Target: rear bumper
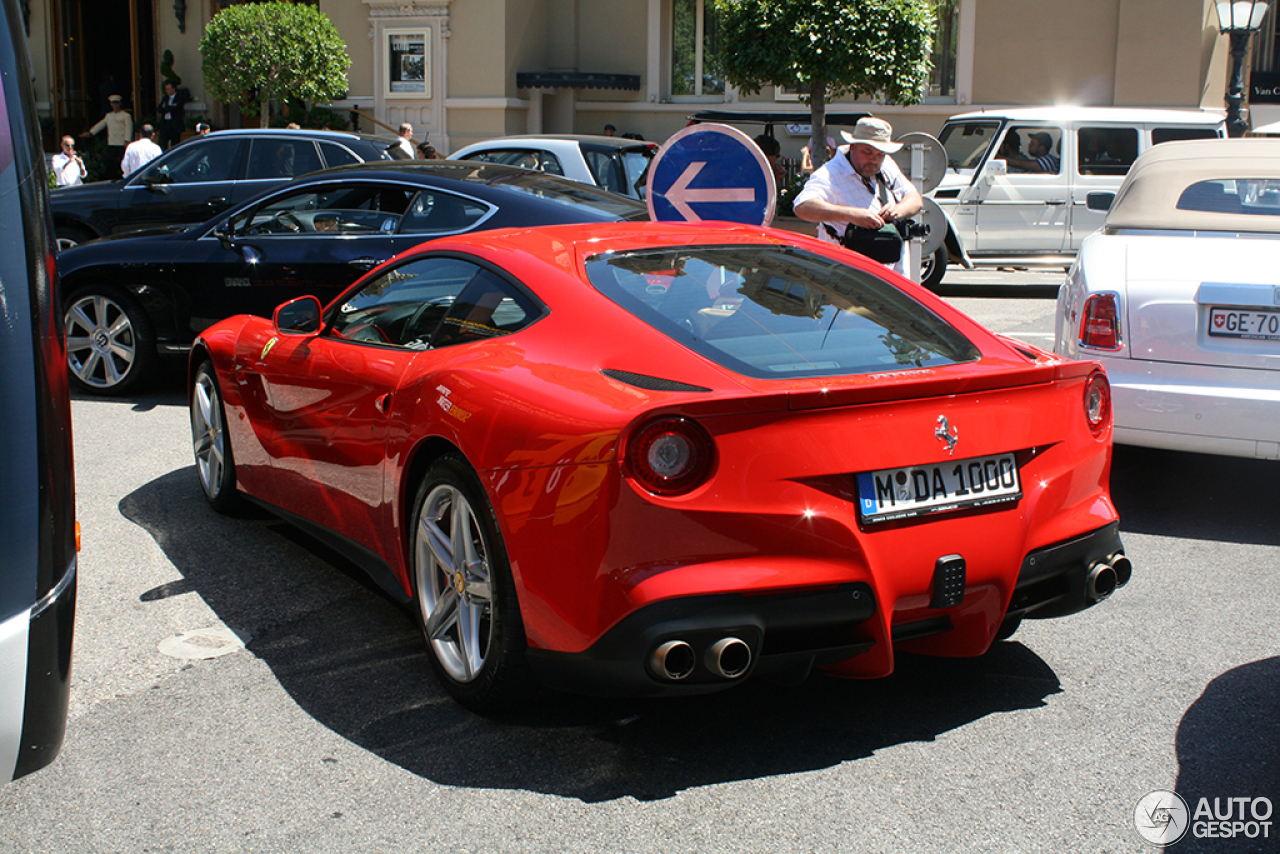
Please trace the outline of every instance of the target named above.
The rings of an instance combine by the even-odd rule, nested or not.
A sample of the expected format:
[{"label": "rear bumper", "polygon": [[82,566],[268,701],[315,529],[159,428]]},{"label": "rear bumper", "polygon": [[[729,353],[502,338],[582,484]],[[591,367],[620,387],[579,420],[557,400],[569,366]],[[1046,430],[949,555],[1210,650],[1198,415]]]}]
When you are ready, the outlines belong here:
[{"label": "rear bumper", "polygon": [[1280,460],[1280,371],[1177,364],[1126,359],[1102,359],[1112,388],[1116,443],[1194,452]]},{"label": "rear bumper", "polygon": [[[821,590],[767,594],[720,594],[663,600],[633,611],[584,651],[569,653],[530,648],[528,658],[544,685],[577,693],[624,696],[697,694],[721,690],[755,675],[801,681],[812,668],[845,663],[885,642],[884,617],[871,585],[857,581]],[[1083,535],[1030,553],[1023,560],[1005,617],[1047,618],[1065,616],[1092,606],[1130,579],[1116,522]],[[915,652],[948,654],[950,632],[970,630],[973,620],[961,617],[964,606],[929,610],[928,618],[893,626],[891,645],[905,643]],[[726,675],[716,659],[717,644],[731,639],[743,643],[750,656],[739,648],[741,671]],[[657,652],[672,641],[681,645],[688,673],[677,677],[666,671]],[[976,647],[983,650],[993,639],[998,622],[990,626],[991,633]],[[840,667],[834,671],[854,676],[856,668]],[[892,668],[892,658],[885,647],[881,652]]]},{"label": "rear bumper", "polygon": [[[635,696],[662,694],[696,694],[720,690],[751,675],[773,673],[802,679],[812,666],[841,661],[872,647],[871,633],[860,628],[877,613],[877,605],[869,584],[853,583],[826,590],[762,595],[723,594],[667,600],[652,604],[628,615],[586,651],[574,653],[529,649],[529,659],[544,684],[576,693]],[[711,660],[716,643],[729,637],[743,641],[751,651],[746,670],[733,677],[718,675]],[[689,646],[693,672],[680,679],[665,678],[653,661],[653,652],[669,641],[685,642]]]}]

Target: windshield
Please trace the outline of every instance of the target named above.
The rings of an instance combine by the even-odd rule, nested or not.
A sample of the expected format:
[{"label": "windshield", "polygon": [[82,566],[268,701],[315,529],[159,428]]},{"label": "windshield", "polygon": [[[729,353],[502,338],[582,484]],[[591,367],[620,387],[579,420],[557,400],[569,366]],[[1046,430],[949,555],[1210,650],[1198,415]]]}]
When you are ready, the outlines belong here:
[{"label": "windshield", "polygon": [[809,251],[769,245],[707,246],[599,254],[586,261],[589,282],[610,299],[670,337],[738,374],[766,378],[821,377],[862,374],[907,368],[934,367],[976,360],[980,353],[964,336],[927,308],[877,276]]},{"label": "windshield", "polygon": [[944,127],[939,138],[945,149],[949,168],[963,174],[972,174],[981,162],[984,155],[997,136],[1000,125],[995,121],[948,122]]}]

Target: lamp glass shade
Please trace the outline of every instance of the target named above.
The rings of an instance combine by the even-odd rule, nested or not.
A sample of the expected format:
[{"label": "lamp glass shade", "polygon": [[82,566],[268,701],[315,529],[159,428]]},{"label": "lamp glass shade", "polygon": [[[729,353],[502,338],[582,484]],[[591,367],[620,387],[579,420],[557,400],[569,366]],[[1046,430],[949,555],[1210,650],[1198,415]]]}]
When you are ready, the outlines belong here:
[{"label": "lamp glass shade", "polygon": [[1226,32],[1237,30],[1259,30],[1268,8],[1268,3],[1261,0],[1221,0],[1216,5],[1219,26],[1221,31]]}]

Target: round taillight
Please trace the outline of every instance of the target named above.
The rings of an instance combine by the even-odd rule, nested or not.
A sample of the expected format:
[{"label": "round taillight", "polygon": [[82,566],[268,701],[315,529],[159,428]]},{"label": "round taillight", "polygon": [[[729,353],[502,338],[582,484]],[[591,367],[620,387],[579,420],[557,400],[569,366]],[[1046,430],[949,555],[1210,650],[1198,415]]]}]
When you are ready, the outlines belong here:
[{"label": "round taillight", "polygon": [[1109,382],[1102,372],[1095,371],[1086,382],[1083,402],[1086,420],[1093,434],[1099,437],[1111,420],[1111,394]]},{"label": "round taillight", "polygon": [[638,430],[628,445],[626,459],[629,472],[646,490],[659,495],[676,495],[689,492],[706,481],[711,472],[714,455],[714,444],[704,429],[695,422],[684,418],[665,418],[648,423]]}]

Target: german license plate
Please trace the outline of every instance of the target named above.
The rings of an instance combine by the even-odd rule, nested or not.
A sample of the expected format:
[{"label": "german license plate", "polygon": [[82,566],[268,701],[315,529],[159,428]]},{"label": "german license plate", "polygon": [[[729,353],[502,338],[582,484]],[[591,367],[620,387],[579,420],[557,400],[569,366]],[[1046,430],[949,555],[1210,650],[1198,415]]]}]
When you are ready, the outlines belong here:
[{"label": "german license plate", "polygon": [[1250,310],[1211,307],[1208,332],[1210,336],[1274,341],[1280,339],[1280,311],[1262,310],[1258,309]]},{"label": "german license plate", "polygon": [[1010,453],[927,465],[867,472],[857,474],[859,518],[865,523],[876,523],[979,506],[1016,501],[1021,497],[1020,480],[1015,455]]}]

